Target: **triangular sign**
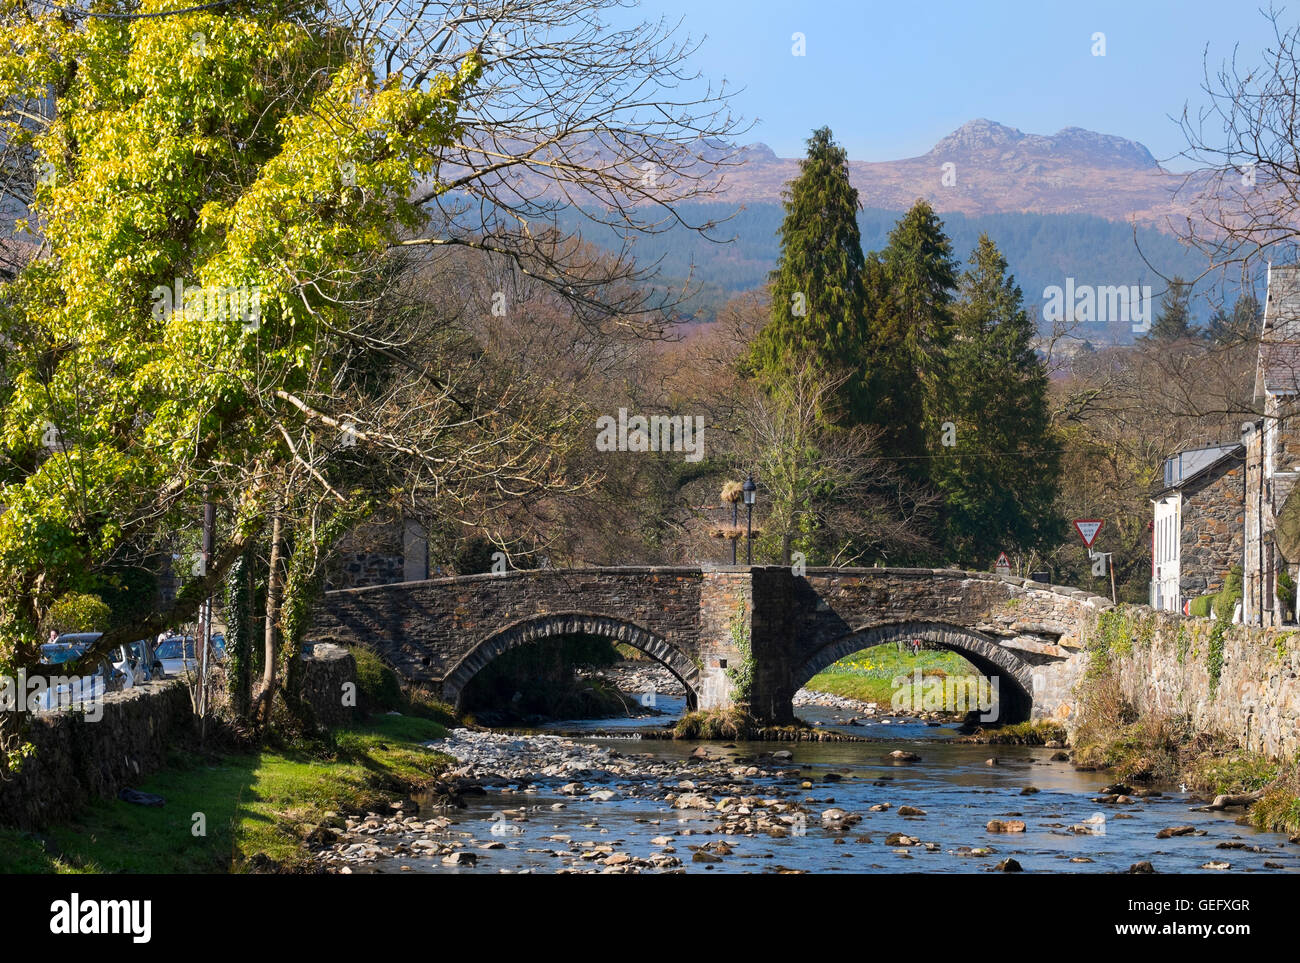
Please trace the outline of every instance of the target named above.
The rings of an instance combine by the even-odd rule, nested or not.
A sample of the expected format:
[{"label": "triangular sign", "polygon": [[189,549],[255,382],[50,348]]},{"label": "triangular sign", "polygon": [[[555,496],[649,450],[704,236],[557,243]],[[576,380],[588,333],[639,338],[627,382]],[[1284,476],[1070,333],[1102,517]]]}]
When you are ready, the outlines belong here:
[{"label": "triangular sign", "polygon": [[1073,520],[1073,523],[1087,548],[1091,547],[1098,533],[1104,524],[1104,520],[1088,519]]},{"label": "triangular sign", "polygon": [[994,568],[1010,568],[1010,562],[1005,552],[1000,552]]}]

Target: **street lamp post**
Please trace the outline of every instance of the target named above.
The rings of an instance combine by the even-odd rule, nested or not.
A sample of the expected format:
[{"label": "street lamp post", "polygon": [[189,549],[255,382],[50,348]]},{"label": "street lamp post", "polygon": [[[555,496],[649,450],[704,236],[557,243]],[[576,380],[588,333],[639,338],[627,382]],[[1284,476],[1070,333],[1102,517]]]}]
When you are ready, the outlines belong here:
[{"label": "street lamp post", "polygon": [[735,530],[738,525],[738,501],[732,501],[733,512],[731,546],[732,548],[732,558],[731,563],[733,567],[737,564],[737,547],[735,534]]},{"label": "street lamp post", "polygon": [[747,565],[752,566],[752,518],[756,495],[756,487],[751,473],[747,477],[742,489],[744,501],[747,506]]}]

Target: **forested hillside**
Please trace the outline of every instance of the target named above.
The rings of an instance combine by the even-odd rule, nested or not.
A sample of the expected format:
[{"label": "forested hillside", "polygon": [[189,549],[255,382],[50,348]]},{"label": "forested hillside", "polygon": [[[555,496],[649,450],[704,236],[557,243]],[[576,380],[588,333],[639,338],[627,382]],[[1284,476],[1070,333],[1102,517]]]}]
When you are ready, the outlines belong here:
[{"label": "forested hillside", "polygon": [[[1050,285],[1063,285],[1066,277],[1094,285],[1151,285],[1153,300],[1157,304],[1167,282],[1160,276],[1194,278],[1200,273],[1205,260],[1169,235],[1145,226],[1135,230],[1130,225],[1090,215],[1014,213],[973,216],[946,212],[942,219],[955,249],[964,258],[974,249],[982,232],[989,235],[1003,252],[1031,310],[1041,304],[1043,290]],[[639,263],[659,262],[664,279],[690,278],[702,288],[693,303],[695,317],[709,321],[729,295],[761,285],[776,262],[782,210],[776,203],[754,203],[738,210],[734,204],[696,204],[684,211],[692,223],[712,219],[722,222],[712,234],[721,243],[713,243],[681,227],[636,239],[634,251]],[[903,211],[866,208],[857,214],[863,247],[868,251],[881,249]],[[561,214],[558,224],[567,231],[581,227],[587,239],[601,246],[616,248],[622,243],[614,230],[594,227],[576,211]],[[1133,337],[1129,326],[1093,324],[1077,333],[1097,343],[1129,343]],[[1193,324],[1203,324],[1213,312],[1199,285],[1193,304]]]}]

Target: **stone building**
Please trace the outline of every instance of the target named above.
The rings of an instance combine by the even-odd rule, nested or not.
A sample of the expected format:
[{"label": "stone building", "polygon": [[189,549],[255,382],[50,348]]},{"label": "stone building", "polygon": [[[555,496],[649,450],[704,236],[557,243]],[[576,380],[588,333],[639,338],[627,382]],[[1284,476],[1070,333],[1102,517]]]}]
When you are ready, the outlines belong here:
[{"label": "stone building", "polygon": [[1236,442],[1178,452],[1165,461],[1163,487],[1153,495],[1151,606],[1157,610],[1178,611],[1191,599],[1220,590],[1231,567],[1241,564],[1244,540],[1245,446]]},{"label": "stone building", "polygon": [[1295,607],[1279,577],[1285,572],[1293,583],[1300,568],[1300,496],[1291,497],[1300,471],[1300,406],[1296,405],[1300,392],[1300,266],[1271,265],[1256,369],[1255,400],[1264,417],[1242,428],[1247,450],[1246,531],[1243,570],[1243,619],[1252,624],[1275,625],[1288,621],[1288,609]]},{"label": "stone building", "polygon": [[430,577],[428,541],[423,526],[413,519],[405,518],[400,520],[376,519],[361,524],[347,535],[327,573],[326,589],[355,588],[421,580]]}]

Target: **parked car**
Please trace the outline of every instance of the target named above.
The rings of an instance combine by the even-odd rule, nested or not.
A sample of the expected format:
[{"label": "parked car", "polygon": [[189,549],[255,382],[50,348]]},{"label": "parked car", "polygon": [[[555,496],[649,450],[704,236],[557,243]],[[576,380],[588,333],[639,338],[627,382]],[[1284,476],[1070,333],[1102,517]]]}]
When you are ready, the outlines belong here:
[{"label": "parked car", "polygon": [[127,686],[148,682],[160,676],[163,671],[161,663],[154,654],[150,644],[146,639],[117,646],[110,655],[110,659],[116,669],[127,678]]},{"label": "parked car", "polygon": [[[161,664],[162,670],[168,675],[179,675],[190,672],[197,672],[199,668],[199,660],[196,654],[195,639],[191,636],[172,636],[164,639],[158,643],[154,651],[154,659]],[[212,636],[210,659],[222,662],[226,657],[223,639],[218,636]]]},{"label": "parked car", "polygon": [[[69,676],[65,682],[47,687],[37,700],[36,711],[49,711],[101,698],[107,693],[131,685],[135,680],[134,674],[120,669],[107,659],[102,659],[91,672],[80,666],[74,668],[77,674]],[[100,633],[71,633],[58,637],[58,641],[41,645],[41,664],[52,666],[65,665],[81,658],[92,643],[100,637]],[[62,669],[51,676],[64,675]]]}]

